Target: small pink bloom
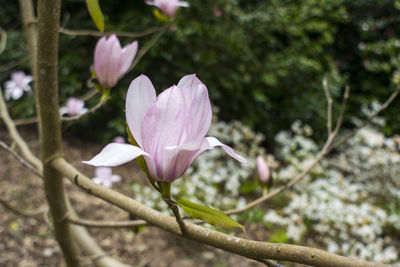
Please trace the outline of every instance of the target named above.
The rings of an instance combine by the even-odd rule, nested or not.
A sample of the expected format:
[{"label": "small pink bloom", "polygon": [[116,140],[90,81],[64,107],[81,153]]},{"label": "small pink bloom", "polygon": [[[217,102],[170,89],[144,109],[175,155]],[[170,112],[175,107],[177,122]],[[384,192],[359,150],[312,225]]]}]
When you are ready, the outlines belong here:
[{"label": "small pink bloom", "polygon": [[101,85],[107,88],[113,88],[117,83],[119,78],[129,69],[136,54],[138,47],[138,43],[139,42],[135,41],[122,48],[118,39],[116,35],[111,35],[109,38],[103,37],[98,41],[95,48],[94,59],[94,67],[96,74],[98,80]]},{"label": "small pink bloom", "polygon": [[83,101],[73,97],[71,97],[67,99],[66,106],[60,108],[60,115],[64,115],[67,114],[70,116],[74,116],[82,114],[87,112],[88,110],[88,109],[84,107],[84,103]]},{"label": "small pink bloom", "polygon": [[258,156],[257,159],[257,163],[258,177],[260,182],[264,184],[268,184],[270,181],[270,169],[267,163],[263,157],[262,156]]},{"label": "small pink bloom", "polygon": [[16,71],[11,74],[11,80],[5,82],[5,99],[8,100],[11,98],[15,100],[19,99],[23,94],[24,91],[31,92],[31,88],[28,84],[33,80],[31,75],[27,75],[22,71]]},{"label": "small pink bloom", "polygon": [[157,97],[154,87],[147,76],[142,75],[132,81],[128,90],[126,101],[126,118],[130,130],[139,147],[128,144],[110,143],[97,155],[89,161],[83,162],[95,166],[117,166],[143,155],[149,171],[154,180],[172,182],[183,175],[190,165],[200,153],[213,148],[219,146],[230,156],[243,163],[247,163],[246,159],[235,153],[231,147],[223,144],[214,137],[205,137],[211,125],[212,115],[211,106],[206,86],[194,75],[187,75],[180,80],[177,86],[173,86],[165,90]]},{"label": "small pink bloom", "polygon": [[121,136],[116,136],[113,140],[114,143],[125,143],[125,139]]},{"label": "small pink bloom", "polygon": [[158,7],[165,15],[170,17],[174,16],[176,12],[179,7],[188,7],[189,5],[189,3],[184,1],[172,0],[156,0],[150,1],[146,1],[146,4]]},{"label": "small pink bloom", "polygon": [[220,17],[222,14],[222,12],[219,8],[215,7],[213,8],[213,12],[216,17]]},{"label": "small pink bloom", "polygon": [[113,183],[121,181],[121,176],[117,175],[113,175],[112,172],[111,168],[107,167],[97,167],[95,170],[95,177],[91,180],[97,184],[99,184],[107,188],[111,188]]}]

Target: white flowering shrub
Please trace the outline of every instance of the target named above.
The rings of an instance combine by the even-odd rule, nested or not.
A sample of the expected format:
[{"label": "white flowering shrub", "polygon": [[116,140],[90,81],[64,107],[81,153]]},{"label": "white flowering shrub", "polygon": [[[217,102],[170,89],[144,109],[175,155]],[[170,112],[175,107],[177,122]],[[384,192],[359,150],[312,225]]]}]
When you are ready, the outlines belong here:
[{"label": "white flowering shrub", "polygon": [[[285,230],[286,238],[295,242],[301,242],[324,248],[331,252],[357,257],[369,260],[391,263],[399,261],[399,236],[394,238],[400,229],[400,163],[400,136],[388,138],[372,127],[367,127],[362,129],[353,137],[349,141],[349,146],[344,147],[333,156],[323,159],[320,163],[301,183],[297,184],[293,190],[283,195],[288,201],[286,206],[278,208],[272,208],[265,214],[264,219],[268,227],[277,227]],[[277,172],[276,180],[285,183],[294,177],[310,162],[315,158],[318,151],[315,143],[304,133],[309,132],[308,126],[301,127],[301,122],[296,122],[293,126],[291,132],[280,132],[275,140],[280,144],[278,153],[284,161],[284,167]]]}]

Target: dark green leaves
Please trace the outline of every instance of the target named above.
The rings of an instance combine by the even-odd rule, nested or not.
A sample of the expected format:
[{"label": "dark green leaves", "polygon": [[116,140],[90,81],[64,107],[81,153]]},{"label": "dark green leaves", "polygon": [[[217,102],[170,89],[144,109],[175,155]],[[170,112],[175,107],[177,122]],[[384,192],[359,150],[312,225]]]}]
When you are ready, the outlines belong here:
[{"label": "dark green leaves", "polygon": [[187,200],[182,199],[177,201],[177,204],[190,216],[194,218],[201,219],[212,225],[227,228],[235,228],[240,227],[245,232],[245,228],[240,224],[231,218],[220,211],[204,206],[191,202]]},{"label": "dark green leaves", "polygon": [[100,8],[98,0],[86,0],[88,10],[92,18],[92,19],[96,26],[101,32],[104,31],[104,17]]}]

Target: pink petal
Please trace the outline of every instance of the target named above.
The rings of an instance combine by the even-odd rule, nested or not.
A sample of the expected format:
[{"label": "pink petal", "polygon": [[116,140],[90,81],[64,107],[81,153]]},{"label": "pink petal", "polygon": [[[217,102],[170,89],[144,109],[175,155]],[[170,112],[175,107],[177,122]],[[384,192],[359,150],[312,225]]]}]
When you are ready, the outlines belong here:
[{"label": "pink petal", "polygon": [[247,160],[243,157],[235,153],[235,151],[230,147],[220,142],[217,138],[213,137],[206,137],[206,139],[209,145],[210,145],[210,149],[217,146],[221,146],[222,149],[229,155],[233,158],[239,161],[239,162],[247,164]]},{"label": "pink petal", "polygon": [[157,167],[158,167],[158,162],[163,162],[161,156],[163,148],[167,146],[173,146],[182,145],[181,141],[186,139],[185,134],[185,128],[188,116],[184,103],[182,92],[179,87],[173,86],[161,93],[147,111],[142,124],[142,132],[141,134],[143,142],[142,148],[153,157]]},{"label": "pink petal", "polygon": [[126,101],[126,119],[130,130],[134,138],[139,146],[143,148],[142,135],[141,131],[142,127],[142,123],[145,116],[149,108],[156,98],[156,93],[154,88],[149,78],[144,75],[142,75],[133,80],[129,87],[127,94]]},{"label": "pink petal", "polygon": [[177,86],[181,89],[184,96],[186,108],[189,110],[189,117],[187,127],[187,143],[195,142],[200,144],[203,140],[210,127],[212,120],[212,111],[207,89],[205,85],[195,76],[197,75],[191,74],[183,77],[179,82]]},{"label": "pink petal", "polygon": [[111,143],[106,146],[101,152],[89,161],[82,161],[84,163],[95,166],[107,166],[111,167],[120,165],[130,161],[142,155],[149,156],[149,155],[138,147],[127,144]]},{"label": "pink petal", "polygon": [[173,147],[165,147],[163,151],[163,161],[161,162],[162,166],[160,176],[162,181],[172,182],[176,179],[181,177],[186,171],[199,154],[206,150],[210,148],[208,143],[205,138],[200,145],[196,144],[187,144],[179,146]]},{"label": "pink petal", "polygon": [[120,68],[120,75],[122,75],[128,70],[131,65],[134,58],[137,52],[138,48],[138,43],[139,42],[135,41],[130,44],[126,46],[122,49],[122,60]]},{"label": "pink petal", "polygon": [[105,78],[105,74],[104,70],[106,62],[106,58],[105,54],[107,51],[107,47],[106,38],[104,35],[97,43],[95,48],[94,61],[94,67],[96,74],[96,75],[99,80],[99,81],[103,81]]}]

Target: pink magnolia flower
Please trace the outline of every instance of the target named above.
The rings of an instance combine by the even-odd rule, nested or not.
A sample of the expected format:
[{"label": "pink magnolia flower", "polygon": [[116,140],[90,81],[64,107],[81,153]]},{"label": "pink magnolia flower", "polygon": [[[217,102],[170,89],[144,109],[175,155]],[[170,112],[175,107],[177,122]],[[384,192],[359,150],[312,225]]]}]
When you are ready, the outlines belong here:
[{"label": "pink magnolia flower", "polygon": [[116,136],[113,140],[114,143],[125,143],[125,139],[121,136]]},{"label": "pink magnolia flower", "polygon": [[200,153],[213,148],[219,146],[230,156],[243,163],[247,163],[246,159],[235,153],[231,147],[223,144],[214,137],[205,137],[211,125],[212,115],[211,106],[206,86],[194,75],[187,75],[180,80],[177,86],[173,86],[165,90],[157,97],[154,87],[147,76],[141,75],[131,82],[126,99],[126,119],[130,130],[139,147],[127,144],[110,143],[97,155],[89,161],[83,162],[95,166],[116,166],[132,160],[143,155],[152,178],[158,181],[172,182],[183,175],[190,165]]},{"label": "pink magnolia flower", "polygon": [[69,97],[66,103],[66,106],[60,108],[59,113],[60,111],[60,115],[64,115],[67,114],[70,116],[74,116],[82,114],[87,112],[89,110],[88,109],[84,107],[84,103],[83,101],[73,97]]},{"label": "pink magnolia flower", "polygon": [[122,48],[118,39],[115,34],[110,36],[109,38],[103,37],[98,41],[95,48],[94,61],[94,67],[99,83],[103,86],[107,88],[111,88],[115,86],[119,78],[128,70],[131,65],[134,58],[137,52],[139,42],[135,41]]},{"label": "pink magnolia flower", "polygon": [[260,182],[264,184],[268,184],[270,181],[270,169],[267,163],[263,157],[262,156],[258,156],[257,159],[257,163],[258,177]]},{"label": "pink magnolia flower", "polygon": [[184,1],[172,0],[154,0],[152,1],[146,1],[146,4],[158,7],[165,15],[170,17],[174,16],[174,15],[179,7],[189,7],[189,3]]},{"label": "pink magnolia flower", "polygon": [[112,172],[111,168],[107,167],[97,167],[95,170],[95,177],[91,180],[97,184],[99,184],[107,188],[111,188],[113,183],[121,181],[121,176],[117,175],[113,175]]},{"label": "pink magnolia flower", "polygon": [[31,88],[29,84],[33,79],[31,75],[27,75],[22,71],[16,71],[11,74],[11,80],[5,82],[5,99],[8,100],[11,98],[15,100],[19,99],[23,94],[24,91],[31,92]]}]

